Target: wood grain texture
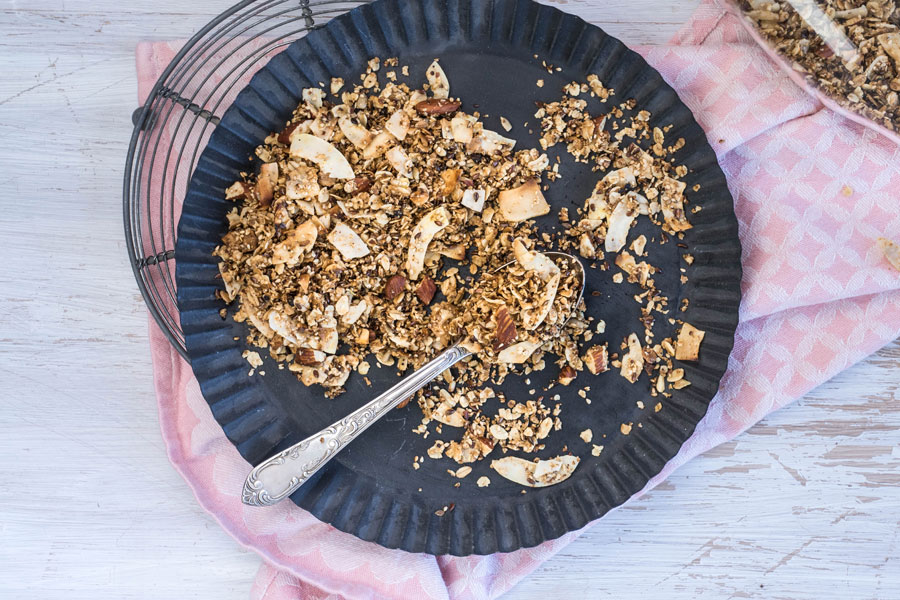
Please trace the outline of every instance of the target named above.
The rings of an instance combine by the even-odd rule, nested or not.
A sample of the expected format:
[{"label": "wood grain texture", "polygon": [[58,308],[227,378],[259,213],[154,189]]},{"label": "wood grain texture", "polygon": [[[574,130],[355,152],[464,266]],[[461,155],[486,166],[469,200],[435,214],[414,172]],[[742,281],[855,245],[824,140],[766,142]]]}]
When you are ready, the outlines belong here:
[{"label": "wood grain texture", "polygon": [[[146,314],[127,263],[121,223],[121,178],[136,98],[133,48],[139,39],[186,38],[225,6],[220,0],[197,0],[192,3],[96,0],[90,3],[43,0],[0,3],[0,177],[2,260],[0,264],[0,399],[0,598],[245,598],[260,559],[234,542],[198,506],[190,490],[167,461],[159,433],[146,333]],[[645,498],[608,516],[515,589],[510,598],[584,597],[601,598],[900,598],[900,460],[899,345],[895,343],[734,440],[693,461]],[[663,42],[686,20],[697,1],[574,1],[553,3],[593,21],[630,44]]]}]

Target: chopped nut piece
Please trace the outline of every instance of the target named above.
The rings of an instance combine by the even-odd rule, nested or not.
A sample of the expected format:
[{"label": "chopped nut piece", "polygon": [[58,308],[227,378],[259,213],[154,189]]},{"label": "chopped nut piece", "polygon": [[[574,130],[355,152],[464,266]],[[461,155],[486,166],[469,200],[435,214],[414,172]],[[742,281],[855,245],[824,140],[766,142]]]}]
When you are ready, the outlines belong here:
[{"label": "chopped nut piece", "polygon": [[505,131],[509,132],[512,128],[510,121],[506,118],[502,116],[501,115],[499,119],[501,124],[501,125]]},{"label": "chopped nut piece", "polygon": [[337,95],[338,93],[344,85],[344,80],[339,77],[332,77],[330,85],[330,90],[333,95]]},{"label": "chopped nut piece", "polygon": [[512,318],[506,305],[502,305],[495,313],[496,334],[494,342],[494,350],[499,351],[508,346],[517,339],[516,325]]},{"label": "chopped nut piece", "polygon": [[699,356],[699,349],[702,341],[705,335],[705,332],[694,327],[688,323],[684,323],[678,335],[675,348],[675,357],[677,360],[692,361],[697,361]]},{"label": "chopped nut piece", "polygon": [[417,287],[415,293],[421,302],[427,305],[432,301],[437,289],[435,283],[430,277],[426,276],[422,280]]},{"label": "chopped nut piece", "polygon": [[591,454],[596,457],[600,455],[604,448],[604,446],[602,445],[596,445],[596,444],[592,446]]},{"label": "chopped nut piece", "polygon": [[388,301],[392,301],[402,294],[405,290],[407,279],[401,275],[398,274],[391,277],[387,282],[384,289],[384,294]]},{"label": "chopped nut piece", "polygon": [[622,423],[620,426],[620,432],[624,435],[629,435],[632,429],[633,424],[631,423]]},{"label": "chopped nut piece", "polygon": [[608,370],[608,365],[607,346],[605,345],[594,345],[588,349],[582,359],[590,372],[595,375],[604,372]]},{"label": "chopped nut piece", "polygon": [[302,348],[296,359],[297,362],[303,365],[316,365],[325,361],[326,356],[323,351],[306,348]]},{"label": "chopped nut piece", "polygon": [[558,382],[562,385],[567,386],[572,383],[577,376],[577,372],[569,365],[565,365],[561,370],[558,378]]},{"label": "chopped nut piece", "polygon": [[490,480],[489,478],[485,476],[480,476],[476,482],[476,485],[480,488],[486,487],[490,485]]},{"label": "chopped nut piece", "polygon": [[579,436],[585,443],[589,443],[591,442],[593,438],[593,434],[591,429],[586,429],[579,434]]}]

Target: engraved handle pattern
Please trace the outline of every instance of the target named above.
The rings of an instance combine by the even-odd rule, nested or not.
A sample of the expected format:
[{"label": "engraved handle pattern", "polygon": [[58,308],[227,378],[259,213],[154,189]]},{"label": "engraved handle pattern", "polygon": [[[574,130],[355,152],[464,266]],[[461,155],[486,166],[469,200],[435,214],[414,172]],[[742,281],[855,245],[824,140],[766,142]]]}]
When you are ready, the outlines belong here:
[{"label": "engraved handle pattern", "polygon": [[261,463],[252,470],[245,482],[242,497],[243,504],[254,506],[267,506],[277,503],[294,492],[333,457],[376,421],[435,378],[443,371],[471,354],[456,344],[446,350],[424,366],[348,416]]}]

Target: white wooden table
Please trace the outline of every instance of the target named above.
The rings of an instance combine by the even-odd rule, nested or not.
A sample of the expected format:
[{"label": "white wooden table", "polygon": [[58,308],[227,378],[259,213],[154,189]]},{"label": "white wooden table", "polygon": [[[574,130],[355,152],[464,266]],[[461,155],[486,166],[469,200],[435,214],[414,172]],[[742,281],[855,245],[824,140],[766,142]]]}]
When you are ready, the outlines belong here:
[{"label": "white wooden table", "polygon": [[[260,559],[237,545],[199,508],[187,486],[168,464],[159,434],[146,333],[146,314],[126,259],[121,220],[121,178],[136,94],[133,50],[137,40],[187,37],[225,6],[221,0],[2,1],[0,11],[0,400],[0,598],[154,598],[245,598]],[[900,598],[900,401],[900,344],[895,343],[739,437],[690,463],[641,500],[612,514],[516,588],[511,598]],[[687,18],[697,1],[639,0],[558,0],[565,10],[578,13],[632,44],[663,41]]]}]

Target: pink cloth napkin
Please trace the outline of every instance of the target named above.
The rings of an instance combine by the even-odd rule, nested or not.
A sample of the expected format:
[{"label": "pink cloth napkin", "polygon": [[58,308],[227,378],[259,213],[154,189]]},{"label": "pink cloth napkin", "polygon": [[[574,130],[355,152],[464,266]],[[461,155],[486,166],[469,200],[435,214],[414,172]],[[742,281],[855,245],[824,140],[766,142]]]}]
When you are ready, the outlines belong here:
[{"label": "pink cloth napkin", "polygon": [[[667,45],[638,49],[676,90],[703,126],[725,172],[734,195],[744,249],[744,300],[733,354],[719,392],[692,438],[643,491],[653,488],[687,460],[727,440],[900,335],[900,275],[887,264],[874,244],[878,235],[900,240],[900,148],[888,139],[828,110],[780,71],[717,0],[705,0],[687,27]],[[306,598],[496,598],[577,537],[577,532],[532,549],[483,557],[435,557],[388,550],[335,530],[288,502],[266,509],[245,508],[240,501],[241,484],[250,469],[214,421],[189,368],[151,321],[151,342],[162,432],[172,463],[192,487],[201,505],[240,543],[258,552],[264,560],[251,591],[251,598],[271,600]],[[151,43],[138,48],[138,71],[143,99],[173,54],[172,43]]]}]

